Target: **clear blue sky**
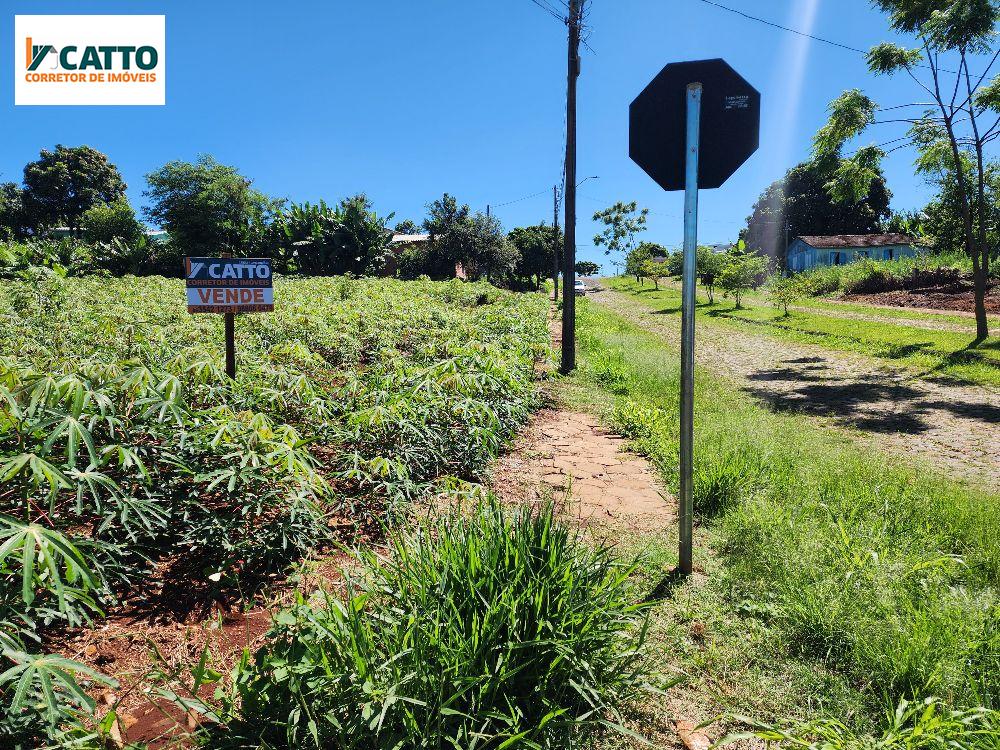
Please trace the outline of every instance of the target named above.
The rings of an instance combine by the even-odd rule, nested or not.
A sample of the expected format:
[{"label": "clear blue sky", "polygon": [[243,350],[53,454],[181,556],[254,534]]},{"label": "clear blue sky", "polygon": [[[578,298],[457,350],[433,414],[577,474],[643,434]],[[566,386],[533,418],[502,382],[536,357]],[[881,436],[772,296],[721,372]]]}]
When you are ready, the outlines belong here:
[{"label": "clear blue sky", "polygon": [[[133,204],[142,205],[143,175],[168,161],[207,153],[242,170],[261,191],[299,201],[334,200],[363,190],[380,212],[420,221],[425,204],[447,190],[478,210],[490,203],[507,228],[552,219],[551,185],[560,179],[564,130],[565,28],[529,0],[382,0],[377,2],[225,0],[58,2],[11,0],[0,18],[0,54],[6,72],[0,76],[0,181],[20,180],[22,168],[43,146],[89,144],[107,153],[124,174]],[[600,175],[580,188],[579,257],[603,261],[603,252],[590,247],[595,227],[589,215],[617,199],[635,200],[652,210],[646,238],[673,246],[681,241],[681,195],[664,193],[627,158],[627,105],[664,64],[675,60],[723,57],[762,92],[762,148],[724,188],[702,193],[702,242],[733,241],[761,190],[808,153],[809,139],[824,120],[827,103],[847,87],[861,86],[884,105],[913,101],[916,93],[905,80],[876,81],[866,74],[862,56],[744,20],[697,0],[592,0],[590,50],[584,50],[580,84],[579,175]],[[165,13],[167,17],[167,107],[13,107],[11,65],[14,13]],[[862,48],[890,38],[884,19],[864,0],[722,0],[733,7]],[[886,165],[895,209],[917,208],[924,203],[929,191],[911,172],[912,155],[900,151]],[[871,140],[900,135],[888,125]]]}]

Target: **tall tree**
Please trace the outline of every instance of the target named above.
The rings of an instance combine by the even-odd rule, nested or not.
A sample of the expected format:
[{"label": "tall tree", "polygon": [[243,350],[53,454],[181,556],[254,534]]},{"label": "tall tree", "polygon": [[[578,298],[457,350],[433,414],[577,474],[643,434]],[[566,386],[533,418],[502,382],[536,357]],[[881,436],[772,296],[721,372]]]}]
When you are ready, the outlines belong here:
[{"label": "tall tree", "polygon": [[593,214],[593,220],[604,225],[605,229],[594,237],[594,246],[605,247],[605,255],[621,255],[627,259],[632,250],[636,247],[638,235],[645,230],[649,211],[646,207],[639,210],[635,201],[628,203],[619,201],[608,208]]},{"label": "tall tree", "polygon": [[516,228],[507,235],[507,242],[517,250],[519,258],[513,274],[520,279],[532,280],[536,289],[540,288],[542,279],[551,273],[553,266],[553,255],[556,244],[562,245],[562,232],[550,226],[541,223],[534,226]]},{"label": "tall tree", "polygon": [[[1000,54],[995,29],[1000,13],[996,0],[876,0],[876,5],[888,14],[891,29],[914,39],[912,48],[886,42],[873,47],[867,55],[868,69],[875,75],[904,73],[913,81],[920,101],[891,105],[891,114],[880,116],[880,106],[858,89],[846,91],[830,105],[830,120],[814,137],[814,153],[820,158],[838,157],[845,144],[876,123],[902,123],[909,127],[899,141],[906,141],[917,149],[916,171],[937,180],[951,172],[955,180],[964,250],[972,259],[977,339],[983,340],[989,335],[985,301],[990,265],[987,145],[1000,136],[1000,117],[989,123],[1000,111],[1000,75],[985,83]],[[864,146],[844,160],[827,187],[837,201],[857,201],[876,177],[885,152],[879,145]]]},{"label": "tall tree", "polygon": [[0,240],[24,238],[30,230],[32,223],[29,218],[25,207],[23,190],[13,182],[0,184]]},{"label": "tall tree", "polygon": [[246,254],[250,248],[263,217],[276,207],[268,198],[251,187],[252,182],[233,167],[220,164],[209,155],[203,155],[195,162],[174,161],[147,175],[149,189],[143,193],[151,201],[144,211],[148,221],[165,229],[181,251],[190,254],[211,254],[229,250],[238,256]]},{"label": "tall tree", "polygon": [[27,210],[41,226],[53,226],[63,223],[75,234],[79,234],[80,219],[84,212],[98,203],[109,203],[124,197],[126,186],[116,166],[102,153],[88,146],[70,147],[57,145],[53,151],[41,150],[39,159],[26,165],[24,169],[24,202]]},{"label": "tall tree", "polygon": [[499,221],[495,217],[477,213],[472,215],[468,205],[458,203],[454,196],[445,193],[442,197],[428,205],[428,216],[424,221],[424,229],[431,234],[431,245],[427,254],[425,272],[433,278],[452,278],[455,274],[457,265],[460,264],[469,278],[485,276],[498,282],[503,276],[512,272],[517,261],[516,252],[508,244]]},{"label": "tall tree", "polygon": [[799,235],[864,234],[878,232],[890,213],[889,205],[891,196],[881,172],[876,175],[864,195],[857,201],[835,201],[828,192],[827,185],[842,162],[838,158],[803,162],[787,172],[783,178],[771,184],[758,199],[741,235],[749,248],[771,259],[775,266],[782,269],[786,267],[786,242]]}]

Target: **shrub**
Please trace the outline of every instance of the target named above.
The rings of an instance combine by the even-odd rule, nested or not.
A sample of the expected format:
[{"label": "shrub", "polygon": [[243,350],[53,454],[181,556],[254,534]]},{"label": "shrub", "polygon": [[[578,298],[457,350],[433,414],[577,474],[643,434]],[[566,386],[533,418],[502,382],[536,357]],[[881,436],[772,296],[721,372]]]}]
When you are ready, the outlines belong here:
[{"label": "shrub", "polygon": [[774,275],[768,281],[765,287],[765,291],[769,300],[774,306],[783,310],[783,316],[788,317],[788,307],[803,296],[802,284],[795,278],[790,278],[779,275]]},{"label": "shrub", "polygon": [[741,309],[742,295],[753,288],[767,271],[768,260],[764,257],[751,253],[735,251],[729,253],[724,261],[717,280],[718,286],[722,288],[727,296],[734,296],[736,309]]},{"label": "shrub", "polygon": [[636,565],[617,562],[606,548],[590,549],[576,534],[555,521],[551,505],[534,512],[505,513],[496,501],[486,501],[468,517],[454,512],[391,536],[388,556],[363,553],[364,578],[350,582],[345,602],[326,598],[319,609],[301,603],[277,616],[271,642],[236,677],[239,718],[232,722],[226,741],[273,747],[355,748],[526,747],[549,748],[576,746],[585,735],[618,719],[618,710],[640,692],[644,662],[645,620],[626,581]]}]

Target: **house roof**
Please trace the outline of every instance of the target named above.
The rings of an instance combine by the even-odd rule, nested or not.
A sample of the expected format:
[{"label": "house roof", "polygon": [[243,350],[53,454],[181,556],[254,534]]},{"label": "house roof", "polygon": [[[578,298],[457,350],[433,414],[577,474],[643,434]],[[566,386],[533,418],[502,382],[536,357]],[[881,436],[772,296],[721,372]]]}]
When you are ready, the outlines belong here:
[{"label": "house roof", "polygon": [[796,238],[801,240],[812,247],[825,249],[885,247],[899,245],[915,245],[919,243],[913,236],[897,233],[891,234],[843,235],[819,236],[800,236]]},{"label": "house roof", "polygon": [[423,234],[394,234],[391,240],[391,243],[398,243],[403,244],[425,242],[429,241],[431,236],[430,234],[425,233]]}]

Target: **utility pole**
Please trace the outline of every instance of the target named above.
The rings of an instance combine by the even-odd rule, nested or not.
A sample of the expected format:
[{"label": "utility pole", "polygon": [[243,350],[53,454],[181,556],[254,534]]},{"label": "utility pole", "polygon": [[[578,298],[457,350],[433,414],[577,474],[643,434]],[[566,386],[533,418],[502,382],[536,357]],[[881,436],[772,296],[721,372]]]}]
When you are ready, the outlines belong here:
[{"label": "utility pole", "polygon": [[559,279],[559,257],[558,234],[559,229],[558,210],[558,185],[553,185],[553,226],[554,230],[553,237],[553,285],[554,289],[553,294],[553,301],[557,303],[559,296],[559,291],[558,287]]},{"label": "utility pole", "polygon": [[564,228],[563,292],[562,347],[561,372],[567,374],[575,370],[575,289],[576,223],[576,167],[577,155],[576,130],[577,80],[580,74],[579,50],[584,0],[569,0],[567,76],[567,97],[565,179],[565,213]]}]

